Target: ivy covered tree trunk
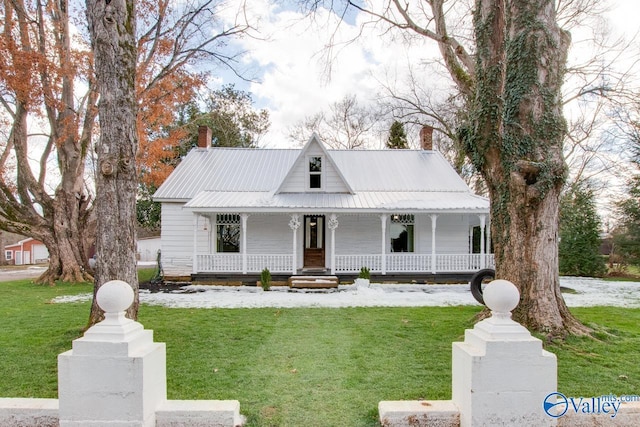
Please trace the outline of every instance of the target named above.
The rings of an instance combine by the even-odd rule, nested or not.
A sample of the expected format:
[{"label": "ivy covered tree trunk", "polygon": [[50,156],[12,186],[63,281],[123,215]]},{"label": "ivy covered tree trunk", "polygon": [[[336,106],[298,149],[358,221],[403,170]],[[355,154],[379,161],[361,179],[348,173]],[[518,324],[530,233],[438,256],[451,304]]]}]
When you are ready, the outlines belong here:
[{"label": "ivy covered tree trunk", "polygon": [[110,280],[123,280],[133,287],[135,295],[134,303],[128,311],[128,317],[136,320],[138,308],[138,286],[135,251],[136,231],[136,198],[137,178],[135,161],[138,142],[136,131],[137,106],[135,89],[136,61],[137,53],[135,35],[135,0],[86,0],[87,13],[95,61],[96,80],[99,88],[100,97],[98,108],[100,127],[100,139],[97,146],[98,168],[96,175],[96,195],[95,208],[97,216],[96,264],[94,294],[89,324],[93,324],[102,319],[103,313],[95,303],[95,294],[102,284]]},{"label": "ivy covered tree trunk", "polygon": [[514,0],[508,1],[478,0],[474,23],[477,46],[476,83],[470,110],[470,123],[463,135],[469,155],[486,180],[491,198],[492,233],[497,267],[496,276],[513,282],[521,291],[521,301],[514,314],[515,319],[533,329],[555,336],[563,336],[568,333],[584,334],[589,330],[571,315],[560,292],[558,265],[558,224],[560,197],[567,170],[562,153],[565,124],[562,113],[561,90],[570,36],[556,25],[554,0]]}]

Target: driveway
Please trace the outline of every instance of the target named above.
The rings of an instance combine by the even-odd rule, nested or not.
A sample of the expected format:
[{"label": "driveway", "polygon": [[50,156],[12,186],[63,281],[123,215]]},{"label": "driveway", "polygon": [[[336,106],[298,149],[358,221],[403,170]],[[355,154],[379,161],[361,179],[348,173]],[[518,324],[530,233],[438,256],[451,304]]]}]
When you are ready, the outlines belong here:
[{"label": "driveway", "polygon": [[32,266],[12,266],[0,267],[0,282],[33,278],[37,278],[46,271],[47,267],[46,265],[34,265]]}]

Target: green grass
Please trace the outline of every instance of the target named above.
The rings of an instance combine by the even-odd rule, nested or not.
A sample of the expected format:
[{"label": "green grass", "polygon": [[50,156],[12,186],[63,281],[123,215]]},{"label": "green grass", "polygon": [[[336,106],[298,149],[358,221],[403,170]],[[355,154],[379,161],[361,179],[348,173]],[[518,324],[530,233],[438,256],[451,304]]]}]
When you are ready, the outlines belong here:
[{"label": "green grass", "polygon": [[[451,395],[451,342],[463,340],[464,329],[471,327],[478,307],[420,308],[273,309],[171,309],[142,305],[139,315],[144,327],[154,330],[155,340],[167,344],[168,398],[173,399],[238,399],[249,426],[377,426],[377,405],[380,400],[413,399],[449,399]],[[89,313],[89,303],[49,304],[53,296],[89,292],[92,288],[86,284],[49,287],[36,286],[26,281],[1,283],[0,316],[4,321],[0,336],[0,397],[57,397],[57,354],[71,348],[71,341],[80,335]],[[598,330],[597,339],[572,338],[563,343],[552,344],[546,347],[559,356],[559,391],[572,396],[590,396],[604,394],[636,394],[640,388],[640,366],[637,362],[637,350],[640,344],[640,309],[606,308],[574,309],[575,315]]]},{"label": "green grass", "polygon": [[148,282],[154,277],[156,269],[154,268],[139,268],[138,271],[138,277],[139,283],[143,283]]}]

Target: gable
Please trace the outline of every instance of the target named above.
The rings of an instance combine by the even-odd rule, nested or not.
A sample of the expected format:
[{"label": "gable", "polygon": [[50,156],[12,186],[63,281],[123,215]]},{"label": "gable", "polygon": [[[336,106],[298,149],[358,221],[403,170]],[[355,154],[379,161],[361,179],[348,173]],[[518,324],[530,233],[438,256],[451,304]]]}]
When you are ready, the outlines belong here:
[{"label": "gable", "polygon": [[283,180],[275,194],[286,193],[304,193],[309,192],[342,193],[352,194],[354,192],[339,168],[334,161],[331,155],[325,148],[315,133],[302,150],[295,162]]}]

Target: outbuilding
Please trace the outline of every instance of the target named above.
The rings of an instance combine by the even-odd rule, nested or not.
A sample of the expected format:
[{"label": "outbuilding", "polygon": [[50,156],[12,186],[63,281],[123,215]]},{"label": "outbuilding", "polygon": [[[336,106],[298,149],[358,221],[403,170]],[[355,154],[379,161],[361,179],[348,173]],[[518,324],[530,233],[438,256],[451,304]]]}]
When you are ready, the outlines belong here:
[{"label": "outbuilding", "polygon": [[31,238],[27,238],[14,244],[5,246],[5,258],[8,263],[19,265],[24,265],[42,263],[47,262],[49,257],[49,253],[45,245],[41,241]]}]

